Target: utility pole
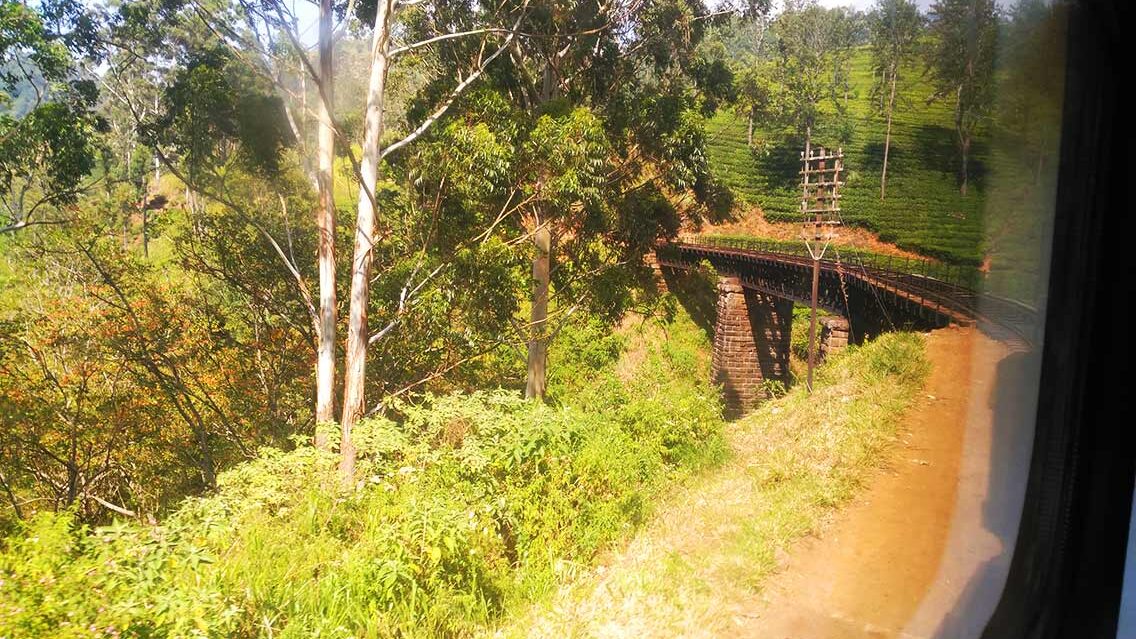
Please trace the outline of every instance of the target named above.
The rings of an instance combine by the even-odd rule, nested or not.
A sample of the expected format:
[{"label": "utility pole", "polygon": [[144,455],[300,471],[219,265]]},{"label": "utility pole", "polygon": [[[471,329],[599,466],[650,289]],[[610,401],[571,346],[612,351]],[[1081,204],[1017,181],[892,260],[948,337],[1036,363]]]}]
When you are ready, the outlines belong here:
[{"label": "utility pole", "polygon": [[811,147],[811,135],[806,138],[805,150],[802,154],[802,194],[801,209],[803,220],[802,237],[812,260],[811,303],[807,383],[807,389],[812,392],[817,346],[817,314],[820,268],[821,262],[830,242],[835,236],[835,227],[841,225],[839,199],[840,173],[843,167],[843,153],[840,147],[834,153],[821,147],[815,150]]}]

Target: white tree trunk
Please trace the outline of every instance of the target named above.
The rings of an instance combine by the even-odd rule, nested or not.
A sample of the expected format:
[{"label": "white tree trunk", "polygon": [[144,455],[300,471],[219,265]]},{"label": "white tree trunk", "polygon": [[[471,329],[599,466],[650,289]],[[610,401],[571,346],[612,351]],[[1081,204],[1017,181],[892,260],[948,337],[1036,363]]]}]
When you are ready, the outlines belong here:
[{"label": "white tree trunk", "polygon": [[890,136],[892,125],[892,116],[894,108],[896,85],[896,73],[893,69],[891,80],[890,96],[887,105],[887,124],[885,140],[885,145],[881,178],[881,200],[885,199],[888,162],[890,147]]},{"label": "white tree trunk", "polygon": [[384,126],[384,91],[388,68],[388,57],[393,0],[379,0],[376,12],[371,58],[372,58],[365,117],[363,152],[360,170],[361,179],[352,270],[348,332],[345,348],[345,374],[343,404],[341,423],[341,458],[339,470],[343,482],[351,484],[354,474],[356,453],[351,437],[352,428],[364,412],[365,401],[364,390],[368,338],[367,327],[367,314],[376,222],[375,198],[380,156],[379,145]]},{"label": "white tree trunk", "polygon": [[319,292],[317,363],[316,415],[317,429],[315,440],[317,447],[327,447],[327,437],[320,434],[320,426],[334,420],[335,349],[336,333],[336,299],[335,244],[336,216],[334,198],[334,130],[331,119],[334,79],[332,16],[332,0],[320,0],[319,53],[321,94],[319,103],[318,164],[317,180],[319,197],[319,208],[317,212]]}]

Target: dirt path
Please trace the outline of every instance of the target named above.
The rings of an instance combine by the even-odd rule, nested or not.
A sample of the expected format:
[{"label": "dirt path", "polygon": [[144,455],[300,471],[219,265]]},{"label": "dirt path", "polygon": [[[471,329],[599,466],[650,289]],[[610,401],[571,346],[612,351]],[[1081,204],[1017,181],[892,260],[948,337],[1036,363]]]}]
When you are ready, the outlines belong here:
[{"label": "dirt path", "polygon": [[[933,366],[925,391],[901,423],[901,442],[892,452],[888,465],[869,482],[869,488],[844,509],[821,538],[809,538],[797,545],[785,570],[770,581],[759,604],[744,613],[748,621],[738,628],[737,636],[777,638],[824,638],[900,636],[938,575],[955,509],[970,397],[976,342],[986,339],[970,330],[946,330],[933,333],[927,340],[927,355]],[[998,357],[997,349],[981,348],[978,358]]]},{"label": "dirt path", "polygon": [[775,639],[834,639],[870,637],[976,638],[998,598],[1008,562],[1007,543],[1016,533],[1032,432],[1023,425],[995,432],[994,422],[1033,423],[1006,406],[1029,405],[1031,399],[1017,391],[1001,398],[1014,361],[1005,347],[974,330],[946,329],[927,335],[926,349],[933,368],[925,389],[904,416],[883,468],[870,475],[863,490],[813,534],[766,559],[776,572],[762,583],[755,557],[738,549],[749,526],[794,526],[793,520],[769,521],[770,512],[753,494],[753,469],[745,454],[761,446],[743,437],[733,443],[740,457],[721,470],[676,492],[651,522],[624,549],[576,579],[547,606],[526,616],[497,636],[590,637],[744,637]]}]

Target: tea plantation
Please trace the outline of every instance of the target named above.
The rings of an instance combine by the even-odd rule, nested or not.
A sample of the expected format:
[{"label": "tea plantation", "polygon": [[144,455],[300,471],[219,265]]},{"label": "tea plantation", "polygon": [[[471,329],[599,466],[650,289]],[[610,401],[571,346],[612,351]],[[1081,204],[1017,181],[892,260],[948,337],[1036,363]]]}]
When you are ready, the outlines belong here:
[{"label": "tea plantation", "polygon": [[[847,114],[842,136],[837,136],[832,104],[824,105],[829,126],[814,135],[813,144],[826,147],[843,146],[845,154],[846,183],[841,193],[844,223],[862,226],[879,234],[881,239],[913,251],[950,262],[975,265],[982,261],[986,177],[990,173],[993,155],[986,137],[977,139],[972,150],[968,195],[960,195],[956,169],[958,163],[953,120],[953,103],[950,98],[927,103],[932,90],[918,67],[910,69],[893,119],[886,199],[880,199],[880,172],[883,159],[886,122],[873,111],[871,58],[867,48],[859,48],[850,59],[851,85],[845,102]],[[799,172],[803,139],[791,130],[757,123],[754,149],[747,146],[745,118],[723,109],[707,123],[710,164],[717,177],[732,189],[742,203],[761,207],[770,221],[798,221],[800,201]]]}]

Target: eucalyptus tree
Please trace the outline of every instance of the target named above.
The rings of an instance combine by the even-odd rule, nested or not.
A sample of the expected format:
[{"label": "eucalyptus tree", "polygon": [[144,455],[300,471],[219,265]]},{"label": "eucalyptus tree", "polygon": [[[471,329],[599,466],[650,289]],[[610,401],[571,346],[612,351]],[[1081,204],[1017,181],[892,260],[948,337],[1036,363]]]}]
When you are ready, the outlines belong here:
[{"label": "eucalyptus tree", "polygon": [[[356,167],[359,185],[350,286],[349,312],[345,350],[343,405],[341,414],[340,473],[346,483],[353,480],[356,453],[351,435],[354,424],[366,413],[365,395],[368,347],[388,334],[401,319],[396,316],[388,326],[372,334],[368,322],[372,273],[379,231],[390,228],[380,217],[378,192],[380,165],[384,158],[416,141],[444,117],[454,103],[516,39],[518,28],[528,9],[529,0],[485,6],[459,2],[420,2],[416,0],[377,0],[370,14],[368,6],[360,5],[361,17],[372,29],[371,62],[363,127],[362,156]],[[394,141],[384,141],[388,75],[398,59],[454,41],[467,39],[478,46],[474,54],[446,68],[439,74],[447,88],[436,91],[431,100],[431,108],[412,130]],[[409,296],[418,293],[441,269],[437,268],[419,276],[413,271],[404,288]],[[407,301],[405,295],[399,302],[400,315]]]},{"label": "eucalyptus tree", "polygon": [[[293,4],[277,0],[254,2],[237,0],[248,29],[244,31],[230,30],[237,43],[256,52],[258,59],[282,97],[294,135],[300,142],[301,162],[307,166],[315,165],[315,184],[318,196],[316,214],[318,280],[318,304],[316,312],[316,351],[315,444],[323,449],[328,445],[326,427],[335,422],[336,347],[338,312],[336,270],[336,221],[335,184],[336,124],[334,115],[336,88],[336,42],[342,38],[351,18],[347,16],[336,25],[333,0],[312,0],[318,7],[317,58],[312,60],[300,38],[304,28]],[[311,162],[305,143],[307,136],[302,124],[308,120],[307,82],[310,78],[315,89],[315,118],[317,122],[315,162]],[[298,102],[300,117],[296,118],[289,104]],[[289,85],[299,83],[299,96]]]},{"label": "eucalyptus tree", "polygon": [[897,90],[903,71],[911,66],[919,53],[918,44],[923,29],[923,19],[916,5],[909,0],[878,0],[870,18],[872,62],[875,74],[875,81],[872,88],[873,96],[880,98],[872,104],[879,104],[886,121],[886,127],[883,162],[881,173],[880,198],[884,200],[886,193],[886,184],[893,114],[897,105]]},{"label": "eucalyptus tree", "polygon": [[[315,228],[310,184],[301,174],[296,123],[304,121],[290,113],[288,94],[282,94],[281,58],[264,56],[265,30],[237,5],[220,2],[177,3],[135,0],[121,5],[109,21],[103,37],[110,51],[102,84],[132,116],[140,139],[158,159],[162,167],[187,188],[185,201],[172,203],[187,219],[170,240],[183,268],[243,304],[239,322],[253,331],[268,329],[315,344],[320,330],[320,313],[309,286],[312,268],[296,254],[316,253],[319,238]],[[155,110],[131,86],[152,82],[159,99]],[[291,389],[290,378],[281,385]]]},{"label": "eucalyptus tree", "polygon": [[938,0],[930,8],[933,43],[929,49],[927,62],[935,88],[932,100],[953,96],[955,109],[954,122],[960,158],[959,176],[960,192],[966,196],[969,176],[968,165],[971,148],[976,132],[986,119],[994,102],[994,68],[999,25],[997,9],[994,0]]},{"label": "eucalyptus tree", "polygon": [[[249,2],[237,0],[249,29],[243,32],[234,31],[238,42],[255,51],[287,106],[298,98],[302,123],[308,119],[307,82],[309,78],[315,87],[317,132],[316,139],[315,183],[318,196],[315,218],[317,231],[318,303],[316,314],[316,352],[315,445],[327,447],[326,427],[335,421],[336,344],[338,312],[336,272],[336,221],[335,184],[336,124],[334,116],[336,76],[335,60],[336,42],[341,39],[350,19],[349,15],[336,26],[333,0],[313,0],[318,7],[317,59],[312,61],[301,41],[303,26],[292,4],[277,0],[265,2]],[[311,165],[303,141],[307,135],[288,109],[290,123],[297,139],[301,140],[300,150],[305,164]],[[300,84],[299,96],[292,95],[286,76]],[[299,60],[295,73],[285,72],[291,60]]]},{"label": "eucalyptus tree", "polygon": [[[355,251],[352,261],[347,334],[345,343],[343,403],[340,424],[341,470],[346,481],[352,476],[355,456],[350,430],[364,413],[368,350],[394,334],[416,302],[447,265],[399,271],[404,254],[385,251],[379,273],[374,271],[375,254],[390,238],[406,203],[402,196],[386,197],[403,185],[403,175],[379,175],[387,155],[409,147],[442,119],[456,99],[472,85],[517,36],[516,28],[528,2],[493,7],[441,2],[350,2],[345,19],[332,33],[332,42],[351,24],[371,29],[366,105],[360,139],[346,137],[352,132],[333,116],[332,87],[327,82],[332,55],[324,55],[320,71],[301,40],[299,22],[287,3],[198,2],[181,9],[177,3],[165,3],[132,12],[157,17],[151,23],[175,23],[187,30],[190,23],[209,32],[202,43],[184,46],[178,66],[204,67],[194,56],[213,59],[212,67],[240,63],[240,68],[257,75],[249,84],[266,95],[264,82],[271,84],[279,99],[288,91],[278,74],[280,50],[297,57],[317,90],[323,132],[320,165],[329,169],[328,128],[350,162],[359,190],[355,220]],[[243,102],[227,106],[199,91],[205,107],[215,102],[222,109],[220,125],[177,140],[155,140],[155,146],[179,150],[182,169],[180,177],[206,187],[208,198],[238,211],[243,208],[225,197],[216,171],[192,172],[218,164],[196,148],[234,148],[246,154],[283,146],[274,116],[248,121],[240,118]],[[311,315],[318,339],[317,390],[317,420],[324,418],[331,396],[329,367],[325,367],[332,331],[324,328],[334,317],[334,288],[328,280],[335,269],[329,240],[335,228],[327,212],[332,182],[320,177],[321,204],[318,215],[322,246],[319,260],[322,280],[319,309],[308,291],[302,271],[280,241],[265,231],[264,240],[276,247]],[[446,87],[422,98],[428,109],[393,140],[387,133],[387,113],[392,110],[389,80],[401,64],[420,65],[422,59],[432,59],[438,46],[458,40],[471,43],[476,52],[447,66],[433,66],[434,90],[446,83]],[[405,276],[385,326],[373,331],[368,326],[372,289],[380,279]],[[255,122],[265,127],[265,137],[260,141],[243,138],[242,127]],[[227,78],[215,78],[237,96],[249,92],[226,84]],[[327,52],[327,13],[320,18]],[[174,130],[168,127],[149,127],[157,134]],[[380,203],[391,208],[384,217]],[[210,121],[197,119],[198,124],[208,127]],[[272,116],[274,108],[262,113]]]},{"label": "eucalyptus tree", "polygon": [[319,10],[318,157],[318,182],[319,208],[317,213],[319,282],[318,340],[316,374],[316,415],[317,429],[315,439],[317,446],[326,447],[327,441],[318,425],[333,422],[335,418],[334,393],[336,366],[336,334],[337,310],[335,247],[336,225],[336,209],[334,199],[335,132],[332,111],[334,100],[334,41],[332,0],[319,0]]}]

